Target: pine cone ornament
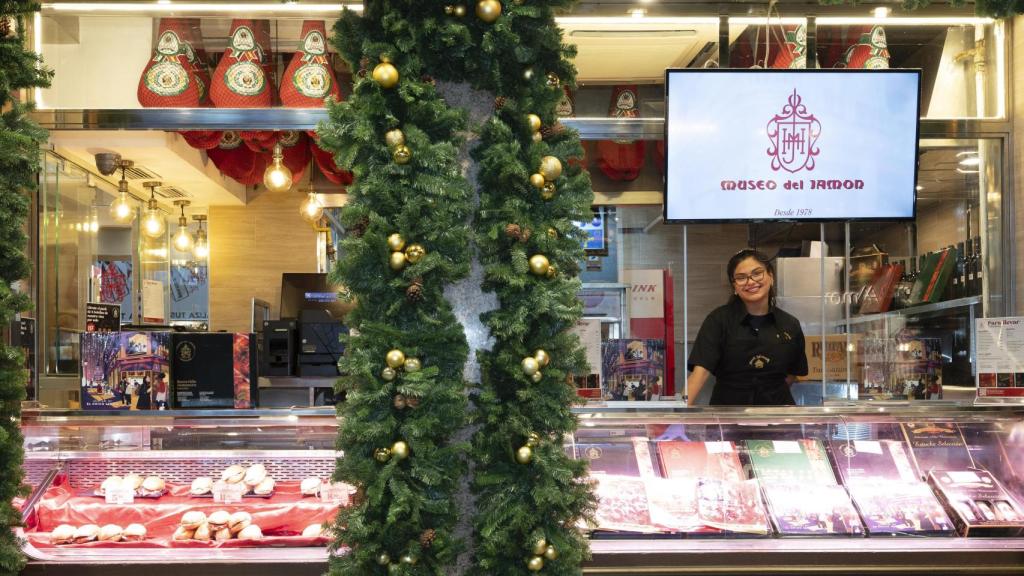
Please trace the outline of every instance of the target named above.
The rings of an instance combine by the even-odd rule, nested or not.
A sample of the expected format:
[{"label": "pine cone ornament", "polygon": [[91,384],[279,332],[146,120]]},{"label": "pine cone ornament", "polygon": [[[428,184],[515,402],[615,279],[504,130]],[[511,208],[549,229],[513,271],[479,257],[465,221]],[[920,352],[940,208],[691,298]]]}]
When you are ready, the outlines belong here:
[{"label": "pine cone ornament", "polygon": [[436,537],[436,531],[433,529],[427,529],[421,534],[420,538],[420,542],[421,546],[425,549],[430,548],[432,544]]},{"label": "pine cone ornament", "polygon": [[369,58],[364,56],[364,57],[360,59],[359,65],[359,69],[357,75],[361,78],[365,78],[367,75],[367,71],[369,64]]},{"label": "pine cone ornament", "polygon": [[551,125],[542,126],[540,130],[542,137],[546,139],[560,134],[565,130],[564,126],[557,122],[555,124]]},{"label": "pine cone ornament", "polygon": [[521,236],[522,231],[521,227],[517,224],[513,223],[508,223],[505,228],[505,234],[510,238],[515,240],[519,240]]},{"label": "pine cone ornament", "polygon": [[434,78],[430,75],[425,74],[421,76],[421,81],[425,83],[429,84],[433,86],[437,84]]},{"label": "pine cone ornament", "polygon": [[528,242],[533,232],[528,228],[523,228],[520,233],[519,238],[519,242],[524,243]]},{"label": "pine cone ornament", "polygon": [[495,99],[494,106],[495,110],[500,110],[504,107],[507,102],[507,97],[503,96],[497,96]]},{"label": "pine cone ornament", "polygon": [[411,285],[406,290],[406,296],[409,301],[414,302],[418,302],[422,300],[423,296],[423,279],[418,277],[419,278],[414,279]]},{"label": "pine cone ornament", "polygon": [[352,226],[349,228],[348,232],[351,237],[357,238],[361,238],[364,234],[368,226],[369,222],[368,218],[362,218]]},{"label": "pine cone ornament", "polygon": [[0,38],[6,38],[14,36],[13,31],[12,21],[9,17],[3,16],[5,17],[0,17]]}]

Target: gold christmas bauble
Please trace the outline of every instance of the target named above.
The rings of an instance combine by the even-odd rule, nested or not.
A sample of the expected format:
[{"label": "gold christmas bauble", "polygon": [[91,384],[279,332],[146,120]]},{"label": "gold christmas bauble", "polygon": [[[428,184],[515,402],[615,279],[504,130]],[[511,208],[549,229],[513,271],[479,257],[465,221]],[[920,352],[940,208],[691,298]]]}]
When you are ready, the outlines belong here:
[{"label": "gold christmas bauble", "polygon": [[395,148],[405,144],[405,136],[401,129],[396,128],[385,132],[385,141],[388,148]]},{"label": "gold christmas bauble", "polygon": [[522,360],[521,365],[522,370],[526,376],[533,376],[540,368],[539,364],[535,358],[527,357]]},{"label": "gold christmas bauble", "polygon": [[454,6],[450,5],[445,5],[444,10],[446,15],[452,15],[454,12]]},{"label": "gold christmas bauble", "polygon": [[390,556],[386,553],[381,553],[377,558],[377,563],[380,565],[386,565],[390,563]]},{"label": "gold christmas bauble", "polygon": [[460,18],[465,16],[466,14],[466,8],[465,6],[460,4],[461,5],[456,5],[454,8],[454,12],[455,16],[460,17]]},{"label": "gold christmas bauble", "polygon": [[396,67],[387,61],[383,61],[374,67],[372,74],[372,78],[377,84],[383,88],[388,89],[392,88],[398,84],[399,80],[399,73]]},{"label": "gold christmas bauble", "polygon": [[561,162],[556,156],[544,156],[541,160],[539,172],[547,181],[553,181],[562,175],[563,167]]},{"label": "gold christmas bauble", "polygon": [[532,140],[535,142],[539,142],[543,140],[543,136],[541,132],[537,131],[532,134]]},{"label": "gold christmas bauble", "polygon": [[476,6],[476,15],[483,21],[487,23],[493,23],[501,15],[502,7],[501,3],[497,0],[480,0]]},{"label": "gold christmas bauble", "polygon": [[405,246],[405,241],[403,237],[398,233],[394,233],[388,236],[387,241],[388,248],[394,252],[403,250]]},{"label": "gold christmas bauble", "polygon": [[556,549],[552,545],[548,545],[544,553],[544,557],[548,560],[555,561],[558,557],[558,553]]},{"label": "gold christmas bauble", "polygon": [[407,164],[411,159],[412,154],[411,151],[405,144],[395,147],[392,153],[393,160],[396,164],[403,165]]},{"label": "gold christmas bauble", "polygon": [[530,272],[535,275],[541,276],[547,274],[550,264],[547,258],[541,254],[536,254],[530,258],[529,263]]},{"label": "gold christmas bauble", "polygon": [[546,200],[550,200],[554,198],[557,192],[557,186],[552,182],[546,182],[541,190],[541,195],[542,199]]},{"label": "gold christmas bauble", "polygon": [[539,383],[543,378],[543,374],[539,371],[537,371],[531,376],[531,380],[535,383]]},{"label": "gold christmas bauble", "polygon": [[532,432],[528,435],[526,445],[532,448],[537,446],[540,441],[540,436],[536,432]]},{"label": "gold christmas bauble", "polygon": [[532,79],[535,73],[533,68],[532,67],[528,67],[523,70],[523,71],[522,75],[524,80],[528,81]]},{"label": "gold christmas bauble", "polygon": [[424,247],[419,244],[410,244],[405,250],[405,256],[410,263],[414,264],[420,261],[426,254]]},{"label": "gold christmas bauble", "polygon": [[533,132],[537,132],[541,129],[542,125],[541,119],[538,115],[534,114],[528,114],[527,118],[530,129]]},{"label": "gold christmas bauble", "polygon": [[534,542],[531,550],[534,555],[539,556],[544,554],[548,546],[546,539],[540,538]]},{"label": "gold christmas bauble", "polygon": [[417,561],[415,557],[410,554],[406,554],[401,557],[400,562],[409,565],[415,565]]},{"label": "gold christmas bauble", "polygon": [[405,460],[409,455],[409,447],[407,443],[403,441],[396,441],[392,446],[390,450],[392,455],[399,460]]},{"label": "gold christmas bauble", "polygon": [[530,176],[529,181],[532,186],[541,190],[546,182],[543,175],[536,173]]},{"label": "gold christmas bauble", "polygon": [[406,264],[406,258],[405,253],[398,251],[392,253],[389,259],[389,265],[392,270],[398,271],[404,268]]},{"label": "gold christmas bauble", "polygon": [[550,279],[555,277],[557,274],[557,269],[555,266],[551,265],[547,270],[545,274],[546,277]]},{"label": "gold christmas bauble", "polygon": [[550,356],[545,350],[541,349],[537,349],[534,353],[534,358],[537,360],[541,367],[545,367],[549,364],[550,360]]},{"label": "gold christmas bauble", "polygon": [[546,85],[549,87],[556,87],[560,85],[560,79],[556,74],[552,73],[548,73],[546,76]]},{"label": "gold christmas bauble", "polygon": [[533,456],[533,452],[531,448],[527,446],[523,446],[517,449],[515,456],[516,461],[521,464],[527,464],[531,462]]},{"label": "gold christmas bauble", "polygon": [[381,377],[386,381],[392,381],[396,378],[397,374],[393,368],[389,367],[385,367],[381,373]]},{"label": "gold christmas bauble", "polygon": [[558,237],[558,233],[556,229],[552,227],[549,227],[546,232],[547,236],[550,238],[555,239]]},{"label": "gold christmas bauble", "polygon": [[405,409],[407,406],[407,402],[406,397],[402,394],[396,394],[393,400],[393,404],[396,409],[401,410]]},{"label": "gold christmas bauble", "polygon": [[402,570],[402,565],[398,563],[388,564],[388,574],[397,576]]},{"label": "gold christmas bauble", "polygon": [[408,358],[405,360],[404,367],[405,371],[410,373],[417,372],[421,369],[422,365],[420,360],[416,358]]},{"label": "gold christmas bauble", "polygon": [[527,562],[527,566],[528,570],[534,572],[538,572],[543,569],[544,562],[542,556],[532,556]]},{"label": "gold christmas bauble", "polygon": [[374,457],[378,462],[383,463],[387,462],[391,456],[391,450],[387,448],[377,448],[374,452]]},{"label": "gold christmas bauble", "polygon": [[386,356],[386,362],[388,366],[393,369],[399,369],[404,365],[406,358],[403,352],[398,349],[391,349]]}]

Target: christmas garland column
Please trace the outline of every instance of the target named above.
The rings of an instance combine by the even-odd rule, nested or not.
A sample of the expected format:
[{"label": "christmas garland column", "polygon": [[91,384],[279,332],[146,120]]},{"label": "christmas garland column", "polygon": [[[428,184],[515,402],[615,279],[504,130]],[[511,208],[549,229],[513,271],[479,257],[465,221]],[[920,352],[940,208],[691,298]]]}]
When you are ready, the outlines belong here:
[{"label": "christmas garland column", "polygon": [[430,33],[422,21],[424,12],[401,2],[370,1],[361,17],[347,10],[335,28],[334,44],[358,72],[350,99],[330,106],[330,120],[319,127],[320,145],[334,153],[339,166],[351,168],[355,178],[341,219],[347,231],[335,275],[358,302],[346,322],[354,331],[348,339],[339,388],[348,397],[338,408],[343,420],[338,444],[345,456],[338,461],[335,477],[358,487],[354,506],[339,513],[337,546],[349,550],[331,559],[330,574],[341,576],[380,574],[447,574],[459,551],[458,539],[452,537],[457,515],[454,494],[465,471],[465,447],[451,441],[453,434],[465,425],[466,401],[462,373],[469,352],[465,335],[444,295],[444,287],[468,274],[470,233],[464,222],[471,214],[470,191],[457,163],[459,132],[465,125],[465,113],[449,108],[439,95],[422,58]]},{"label": "christmas garland column", "polygon": [[[46,133],[26,116],[31,107],[18,101],[20,90],[48,86],[50,74],[41,68],[38,56],[24,49],[24,22],[39,7],[30,1],[0,0],[0,325],[9,325],[15,314],[30,308],[31,303],[27,295],[15,291],[12,286],[29,274],[29,261],[25,255],[27,240],[25,228],[29,210],[29,196],[35,188],[41,145],[46,141]],[[14,498],[25,493],[22,483],[23,440],[20,430],[20,406],[25,394],[26,375],[22,354],[0,341],[0,575],[13,575],[19,572],[24,562],[19,545],[11,528],[20,524],[20,514],[11,503]]]},{"label": "christmas garland column", "polygon": [[[588,555],[587,541],[577,527],[595,506],[590,486],[585,480],[585,464],[566,457],[562,441],[577,428],[571,406],[577,399],[570,375],[586,373],[583,349],[570,330],[582,314],[577,276],[582,258],[583,234],[572,222],[589,220],[592,195],[589,177],[579,166],[583,151],[577,135],[557,123],[556,106],[576,73],[569,61],[575,50],[564,45],[552,11],[568,7],[569,1],[516,0],[500,4],[501,16],[482,36],[480,56],[472,62],[488,79],[484,85],[498,95],[495,114],[484,126],[474,156],[480,167],[481,199],[476,221],[477,241],[485,271],[484,289],[496,293],[501,307],[483,316],[495,342],[491,350],[481,353],[482,383],[477,405],[480,428],[473,440],[476,503],[475,552],[477,573],[491,576],[536,573],[555,575],[581,574],[581,563]],[[498,0],[479,0],[477,11],[496,4]]]}]

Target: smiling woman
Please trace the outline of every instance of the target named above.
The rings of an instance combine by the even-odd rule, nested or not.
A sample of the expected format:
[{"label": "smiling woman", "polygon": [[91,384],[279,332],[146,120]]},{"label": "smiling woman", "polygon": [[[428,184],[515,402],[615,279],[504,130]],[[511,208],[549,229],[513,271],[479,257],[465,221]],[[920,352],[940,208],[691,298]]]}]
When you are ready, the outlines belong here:
[{"label": "smiling woman", "polygon": [[775,271],[771,260],[757,250],[745,249],[732,256],[727,264],[727,275],[734,292],[728,303],[711,312],[702,324],[689,359],[688,404],[692,405],[711,374],[715,375],[716,381],[711,398],[711,405],[791,405],[795,403],[789,387],[795,379],[808,373],[803,334],[798,319],[775,306]]}]

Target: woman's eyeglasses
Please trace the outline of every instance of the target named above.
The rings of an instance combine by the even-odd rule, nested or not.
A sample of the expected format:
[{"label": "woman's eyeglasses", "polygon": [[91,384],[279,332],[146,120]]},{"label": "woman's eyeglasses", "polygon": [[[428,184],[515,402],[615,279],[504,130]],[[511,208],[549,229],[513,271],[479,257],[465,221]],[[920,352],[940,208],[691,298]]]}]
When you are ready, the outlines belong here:
[{"label": "woman's eyeglasses", "polygon": [[765,278],[766,268],[757,268],[749,274],[737,274],[733,277],[733,281],[738,285],[744,285],[749,282],[747,281],[760,282]]}]

